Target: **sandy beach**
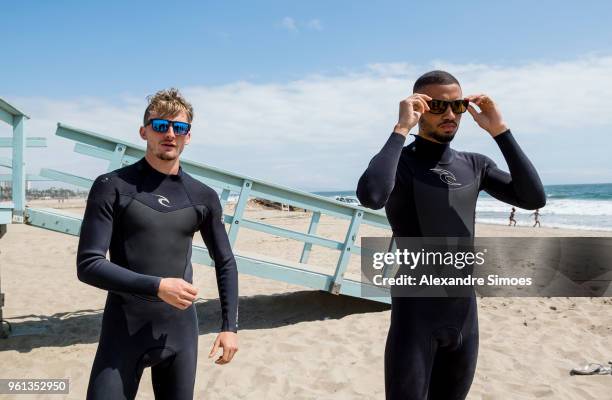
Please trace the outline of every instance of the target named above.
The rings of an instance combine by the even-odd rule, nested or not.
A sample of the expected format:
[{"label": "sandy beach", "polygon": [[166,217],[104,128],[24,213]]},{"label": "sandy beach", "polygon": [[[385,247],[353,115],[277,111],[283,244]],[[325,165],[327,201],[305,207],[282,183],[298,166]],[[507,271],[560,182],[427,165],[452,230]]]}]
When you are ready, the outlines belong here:
[{"label": "sandy beach", "polygon": [[[194,283],[199,289],[197,308],[200,330],[196,390],[196,399],[384,399],[383,355],[390,314],[390,306],[370,301],[332,294],[240,274],[240,350],[231,365],[219,366],[207,357],[220,324],[220,313],[214,271],[211,267],[194,264]],[[25,225],[9,225],[7,233],[0,241],[1,290],[6,296],[4,315],[17,330],[41,330],[33,334],[0,339],[0,378],[70,378],[70,394],[62,398],[81,399],[85,397],[90,370],[96,349],[106,292],[79,282],[76,276],[75,259],[78,238]],[[478,365],[469,399],[612,399],[612,376],[569,376],[570,369],[588,362],[606,363],[612,359],[612,298],[481,298],[479,303],[480,345]],[[239,232],[236,250],[260,253],[297,262],[302,248],[301,243],[244,229]],[[488,225],[480,224],[476,231],[478,236],[612,236],[612,232]],[[309,224],[310,213],[280,211],[251,206],[246,213],[246,218],[304,232]],[[340,240],[348,222],[323,217],[317,234]],[[310,262],[333,270],[339,253],[314,246]],[[73,214],[82,215],[84,200],[71,200],[60,204],[54,200],[31,202],[38,206],[59,207]],[[144,372],[137,399],[153,399],[149,369]],[[42,395],[0,395],[4,399],[50,398]],[[387,231],[364,227],[359,235],[386,235]],[[358,258],[352,259],[349,269],[358,268]]]}]

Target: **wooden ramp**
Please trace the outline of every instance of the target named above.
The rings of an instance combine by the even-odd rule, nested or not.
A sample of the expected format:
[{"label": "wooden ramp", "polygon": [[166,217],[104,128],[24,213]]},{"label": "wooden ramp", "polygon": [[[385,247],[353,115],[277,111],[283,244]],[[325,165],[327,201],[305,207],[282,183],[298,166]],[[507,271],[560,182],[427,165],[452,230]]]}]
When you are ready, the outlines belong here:
[{"label": "wooden ramp", "polygon": [[[361,297],[361,284],[359,275],[345,276],[350,257],[361,255],[361,248],[355,243],[360,225],[370,225],[381,228],[389,229],[385,214],[305,192],[265,182],[188,160],[183,159],[181,163],[183,170],[199,180],[217,190],[224,208],[231,195],[237,195],[237,200],[232,214],[224,214],[224,220],[228,228],[229,241],[234,245],[239,272],[339,294]],[[75,142],[74,150],[79,153],[108,161],[107,172],[136,162],[144,156],[145,151],[143,147],[95,133],[68,126],[60,123],[55,134]],[[249,219],[244,216],[248,200],[254,198],[291,206],[313,212],[307,232],[300,232]],[[246,253],[235,247],[238,234],[241,229],[248,229],[301,242],[302,250],[299,260],[289,261],[255,253]],[[80,219],[55,210],[28,207],[24,223],[73,235],[79,235]],[[333,240],[317,234],[317,227],[323,215],[349,221],[342,240]],[[319,246],[337,251],[338,257],[334,271],[307,263],[313,246]],[[57,180],[88,189],[92,186],[93,180],[56,170],[44,169],[39,172],[40,177]],[[205,247],[194,244],[192,260],[197,263],[212,266],[212,262]],[[376,301],[390,302],[387,293],[382,293]]]}]

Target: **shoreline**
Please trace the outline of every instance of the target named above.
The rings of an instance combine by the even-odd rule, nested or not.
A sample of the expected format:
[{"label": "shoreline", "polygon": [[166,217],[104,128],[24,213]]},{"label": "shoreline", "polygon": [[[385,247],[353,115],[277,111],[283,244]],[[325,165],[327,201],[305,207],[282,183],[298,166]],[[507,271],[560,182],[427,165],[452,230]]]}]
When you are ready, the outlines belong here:
[{"label": "shoreline", "polygon": [[[589,237],[596,236],[603,236],[605,237],[612,236],[612,229],[608,230],[595,227],[591,228],[579,227],[574,227],[544,226],[536,228],[526,225],[520,225],[513,228],[501,223],[481,222],[476,221],[476,232],[479,232],[478,226],[487,227],[496,230],[500,227],[512,228],[520,231],[522,237],[525,229],[532,229],[535,236],[543,236],[542,233],[549,233],[554,236],[561,236],[557,233],[564,232],[570,233],[569,236],[579,236],[577,232],[583,232],[585,236]],[[32,200],[27,203],[30,205],[54,208],[83,216],[86,198],[74,198],[68,199],[63,203],[59,203],[57,199],[43,200]],[[247,209],[251,211],[258,210],[281,211],[254,204],[250,200],[247,204]],[[282,211],[291,215],[311,215],[311,211]],[[226,206],[225,212],[232,211],[235,203],[228,202]]]}]

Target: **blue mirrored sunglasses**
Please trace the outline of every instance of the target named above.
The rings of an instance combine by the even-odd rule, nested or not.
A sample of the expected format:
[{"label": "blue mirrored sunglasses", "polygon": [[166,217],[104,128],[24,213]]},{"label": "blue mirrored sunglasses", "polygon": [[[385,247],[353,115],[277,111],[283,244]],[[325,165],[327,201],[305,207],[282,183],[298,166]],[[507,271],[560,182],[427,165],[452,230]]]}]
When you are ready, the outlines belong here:
[{"label": "blue mirrored sunglasses", "polygon": [[177,135],[186,135],[190,132],[191,124],[185,122],[177,121],[173,121],[162,119],[151,119],[145,126],[150,124],[153,130],[160,133],[166,133],[172,124],[173,132]]}]

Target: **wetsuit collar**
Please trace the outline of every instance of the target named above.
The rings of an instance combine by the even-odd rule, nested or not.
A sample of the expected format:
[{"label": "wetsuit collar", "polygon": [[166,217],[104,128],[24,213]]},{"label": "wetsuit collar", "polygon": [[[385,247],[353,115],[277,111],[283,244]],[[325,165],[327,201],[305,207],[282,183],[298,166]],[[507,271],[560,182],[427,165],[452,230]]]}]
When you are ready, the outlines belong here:
[{"label": "wetsuit collar", "polygon": [[181,166],[179,164],[179,170],[177,174],[165,174],[157,170],[149,164],[145,157],[138,161],[137,166],[139,170],[144,172],[150,175],[160,178],[168,178],[174,180],[180,180],[183,175],[183,171]]},{"label": "wetsuit collar", "polygon": [[425,159],[438,161],[439,164],[446,164],[451,163],[454,157],[454,152],[450,147],[450,143],[438,143],[427,139],[421,136],[412,134],[416,138],[412,144],[412,150],[417,157]]}]

